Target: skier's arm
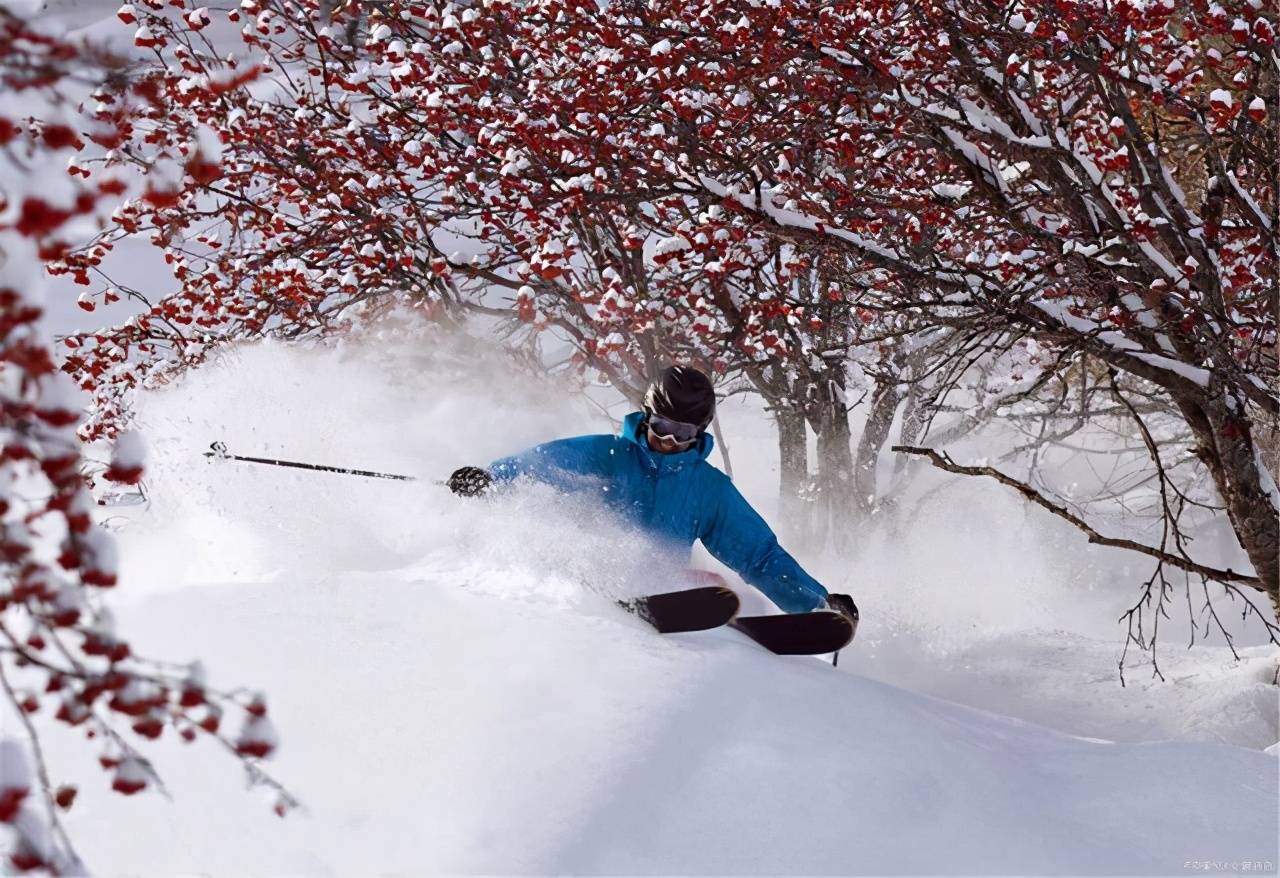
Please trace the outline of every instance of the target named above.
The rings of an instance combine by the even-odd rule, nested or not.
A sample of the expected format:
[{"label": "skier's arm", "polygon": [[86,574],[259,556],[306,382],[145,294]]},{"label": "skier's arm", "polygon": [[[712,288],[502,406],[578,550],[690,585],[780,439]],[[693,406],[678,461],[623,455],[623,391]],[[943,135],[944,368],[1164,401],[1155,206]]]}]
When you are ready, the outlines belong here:
[{"label": "skier's arm", "polygon": [[609,441],[609,436],[579,436],[540,444],[521,453],[494,461],[487,469],[495,482],[509,482],[521,477],[528,477],[564,490],[579,490],[597,485],[599,479],[607,475],[601,461],[601,440]]},{"label": "skier's arm", "polygon": [[720,474],[721,482],[715,494],[709,518],[705,521],[700,538],[711,554],[736,572],[748,583],[764,592],[775,603],[786,612],[805,612],[823,605],[827,595],[826,589],[802,569],[796,560],[778,544],[777,538],[768,525],[727,478]]}]

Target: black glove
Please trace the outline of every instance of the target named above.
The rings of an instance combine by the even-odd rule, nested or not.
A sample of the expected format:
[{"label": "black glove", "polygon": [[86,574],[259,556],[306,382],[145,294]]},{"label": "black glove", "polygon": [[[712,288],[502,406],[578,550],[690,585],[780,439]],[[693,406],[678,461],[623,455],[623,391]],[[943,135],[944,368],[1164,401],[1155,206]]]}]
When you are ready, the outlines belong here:
[{"label": "black glove", "polygon": [[827,609],[845,616],[852,624],[856,633],[859,620],[859,612],[851,597],[847,594],[831,593],[826,598]]},{"label": "black glove", "polygon": [[480,495],[487,491],[493,481],[491,475],[484,469],[471,466],[465,466],[453,472],[447,481],[447,485],[454,494],[463,497],[472,497]]}]

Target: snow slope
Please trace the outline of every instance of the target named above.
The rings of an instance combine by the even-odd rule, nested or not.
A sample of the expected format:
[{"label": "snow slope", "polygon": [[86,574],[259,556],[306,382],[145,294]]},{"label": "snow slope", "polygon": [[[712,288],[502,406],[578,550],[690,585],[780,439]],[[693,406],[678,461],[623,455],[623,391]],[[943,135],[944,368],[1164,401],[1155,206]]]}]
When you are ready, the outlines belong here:
[{"label": "snow slope", "polygon": [[[551,386],[518,378],[503,359],[415,332],[411,349],[385,340],[377,353],[250,348],[143,402],[141,418],[154,450],[146,509],[115,509],[125,567],[115,605],[120,626],[140,652],[181,661],[202,657],[216,685],[263,688],[284,744],[268,767],[306,804],[303,811],[277,821],[214,747],[166,741],[149,747],[173,797],[111,795],[85,743],[53,725],[47,743],[58,774],[85,780],[68,825],[86,861],[103,874],[609,873],[614,874],[1183,874],[1191,862],[1278,863],[1276,756],[1195,736],[1158,742],[1173,720],[1138,728],[1099,705],[1095,691],[1135,694],[1147,713],[1218,712],[1222,704],[1181,700],[1174,686],[1124,689],[1087,668],[1093,653],[1053,641],[1034,653],[1035,631],[1013,656],[1056,657],[1053,677],[1032,661],[1017,676],[997,661],[992,638],[1014,642],[1015,625],[965,636],[960,624],[946,650],[931,654],[923,646],[942,621],[910,586],[897,604],[872,582],[854,591],[873,612],[838,671],[817,659],[772,657],[727,630],[661,638],[613,607],[611,600],[671,581],[643,540],[587,509],[535,488],[496,501],[462,502],[428,480],[551,436],[610,428],[605,418]],[[215,438],[242,452],[411,473],[429,481],[403,484],[206,461],[199,453]],[[1070,705],[1099,734],[1143,743],[1094,741],[953,702],[987,704],[1012,681],[1026,689],[1020,706],[1054,725],[1053,704]],[[1219,678],[1196,694],[1223,693],[1246,726],[1274,709],[1274,688],[1252,678],[1236,690]],[[736,467],[768,456],[730,420]],[[979,590],[969,596],[976,619],[996,618],[1005,592],[997,587],[989,605]],[[944,691],[950,702],[869,678],[870,671]],[[1027,535],[1013,534],[1030,566],[1048,571]],[[923,632],[897,624],[913,605],[928,624]],[[1231,738],[1227,719],[1217,718],[1212,737]],[[1051,581],[1036,600],[1053,607]]]},{"label": "snow slope", "polygon": [[[264,585],[204,586],[147,601],[123,619],[155,649],[205,655],[222,678],[250,680],[266,689],[285,743],[273,769],[308,804],[306,813],[278,821],[254,812],[213,754],[167,753],[161,765],[178,797],[172,804],[155,795],[119,805],[94,792],[71,822],[86,857],[109,873],[364,874],[374,873],[1065,874],[1177,873],[1187,860],[1276,860],[1276,758],[1255,751],[1206,744],[1110,744],[1075,738],[838,672],[815,659],[770,657],[726,632],[659,638],[594,601],[575,609],[530,598],[540,591],[571,593],[578,587],[571,579],[528,571],[460,569],[449,575],[353,574]],[[189,618],[200,618],[199,631],[180,630]]]}]

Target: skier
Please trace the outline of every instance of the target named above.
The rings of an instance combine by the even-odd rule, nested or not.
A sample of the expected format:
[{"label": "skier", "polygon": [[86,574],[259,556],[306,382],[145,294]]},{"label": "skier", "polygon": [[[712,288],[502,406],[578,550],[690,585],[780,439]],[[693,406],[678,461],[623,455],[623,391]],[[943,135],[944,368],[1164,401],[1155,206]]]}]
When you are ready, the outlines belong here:
[{"label": "skier", "polygon": [[494,485],[526,476],[567,491],[597,491],[609,507],[661,540],[687,552],[697,538],[712,554],[788,613],[828,609],[846,615],[856,626],[858,613],[849,595],[830,594],[779,545],[776,536],[725,474],[707,462],[714,440],[706,432],[714,414],[715,394],[709,377],[689,366],[671,366],[648,389],[642,411],[626,415],[620,436],[590,435],[552,441],[494,462],[486,469],[470,466],[455,470],[447,483],[458,496],[477,496]]}]

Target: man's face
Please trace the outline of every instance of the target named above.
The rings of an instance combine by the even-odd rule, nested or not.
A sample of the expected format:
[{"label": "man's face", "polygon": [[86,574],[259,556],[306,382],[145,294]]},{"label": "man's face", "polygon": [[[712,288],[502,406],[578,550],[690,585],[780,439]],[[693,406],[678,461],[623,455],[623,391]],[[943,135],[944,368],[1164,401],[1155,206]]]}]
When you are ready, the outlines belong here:
[{"label": "man's face", "polygon": [[646,434],[649,447],[656,452],[664,454],[671,454],[685,451],[692,447],[693,442],[681,443],[670,437],[658,437],[654,435],[652,431],[646,429]]}]

